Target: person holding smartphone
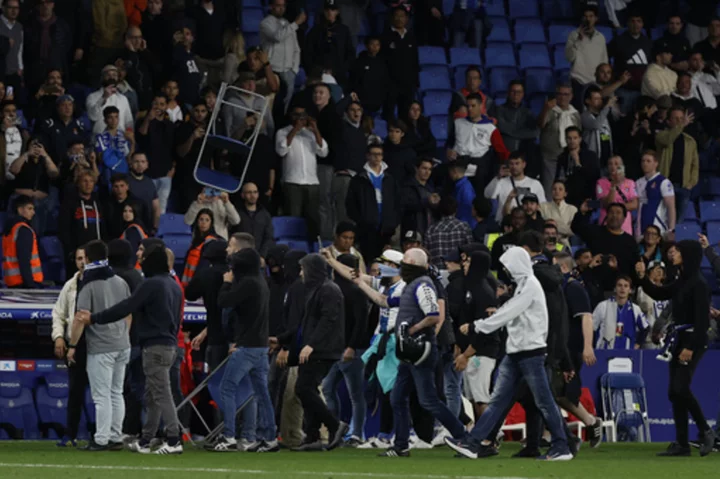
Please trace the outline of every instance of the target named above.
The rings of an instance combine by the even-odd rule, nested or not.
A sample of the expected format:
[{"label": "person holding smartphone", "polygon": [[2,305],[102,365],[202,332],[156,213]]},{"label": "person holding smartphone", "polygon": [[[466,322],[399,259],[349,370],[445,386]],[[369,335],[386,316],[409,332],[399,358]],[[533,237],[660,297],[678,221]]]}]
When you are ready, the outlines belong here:
[{"label": "person holding smartphone", "polygon": [[565,49],[565,57],[572,64],[570,73],[575,99],[581,100],[583,87],[595,80],[595,71],[600,64],[608,62],[608,57],[606,44],[607,40],[602,34],[594,29],[598,19],[598,8],[596,4],[586,4],[583,9],[583,16],[581,24],[577,30],[569,34]]},{"label": "person holding smartphone", "polygon": [[608,176],[599,179],[597,183],[596,190],[597,199],[601,201],[602,209],[601,207],[599,221],[602,225],[606,220],[608,206],[612,204],[619,203],[625,205],[626,209],[625,219],[622,225],[622,230],[629,234],[633,235],[632,220],[630,211],[637,210],[639,203],[636,186],[634,181],[625,177],[625,168],[621,156],[612,156],[608,163]]}]

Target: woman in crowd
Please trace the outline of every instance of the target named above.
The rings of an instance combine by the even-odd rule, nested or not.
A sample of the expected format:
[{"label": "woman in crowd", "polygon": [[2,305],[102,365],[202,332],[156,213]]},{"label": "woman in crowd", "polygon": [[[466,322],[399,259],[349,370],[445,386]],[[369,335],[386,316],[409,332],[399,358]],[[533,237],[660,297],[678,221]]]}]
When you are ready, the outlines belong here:
[{"label": "woman in crowd", "polygon": [[128,203],[123,207],[123,214],[124,230],[120,238],[127,240],[130,244],[134,253],[137,251],[142,240],[148,237],[141,218],[139,217],[136,204]]},{"label": "woman in crowd", "polygon": [[652,262],[662,262],[662,236],[659,227],[651,225],[644,230],[643,237],[639,244],[639,253],[641,258],[646,265]]},{"label": "woman in crowd", "polygon": [[423,109],[420,101],[413,101],[410,106],[404,121],[408,128],[406,140],[412,145],[415,150],[418,157],[432,157],[436,156],[437,144],[436,139],[432,133],[430,126],[429,119],[423,115]]},{"label": "woman in crowd", "polygon": [[607,207],[611,204],[616,203],[620,203],[625,205],[627,212],[622,228],[625,232],[631,235],[633,235],[631,211],[637,210],[639,203],[635,183],[633,180],[626,178],[624,164],[621,156],[613,156],[608,161],[608,176],[598,179],[596,189],[597,199],[601,201],[602,206],[599,219],[600,224],[604,224],[605,219],[607,215]]},{"label": "woman in crowd", "polygon": [[219,238],[214,228],[214,216],[212,211],[207,208],[202,208],[197,214],[195,220],[192,225],[192,239],[190,247],[186,256],[185,264],[181,281],[183,287],[187,287],[187,285],[194,275],[199,265],[204,245]]}]

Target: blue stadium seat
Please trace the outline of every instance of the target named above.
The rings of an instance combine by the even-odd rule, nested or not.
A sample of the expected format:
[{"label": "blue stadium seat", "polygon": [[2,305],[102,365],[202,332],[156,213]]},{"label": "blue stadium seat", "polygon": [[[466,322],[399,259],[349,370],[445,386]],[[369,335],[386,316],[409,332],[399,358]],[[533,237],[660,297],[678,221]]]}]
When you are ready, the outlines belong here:
[{"label": "blue stadium seat", "polygon": [[300,217],[284,216],[272,217],[272,223],[274,231],[274,235],[275,239],[282,238],[289,238],[301,240],[306,240],[308,233],[305,219]]},{"label": "blue stadium seat", "polygon": [[711,221],[705,224],[708,241],[709,241],[712,246],[717,246],[720,242],[720,221]]},{"label": "blue stadium seat", "polygon": [[67,374],[60,374],[54,373],[46,376],[45,384],[39,385],[36,394],[36,401],[40,426],[44,433],[50,438],[58,438],[63,436],[66,425],[66,411],[69,392],[68,378]]},{"label": "blue stadium seat", "polygon": [[502,67],[500,68],[494,68],[490,70],[489,83],[490,91],[493,95],[507,91],[510,80],[511,81],[519,78],[519,74],[516,68],[512,67]]},{"label": "blue stadium seat", "polygon": [[502,67],[514,67],[517,65],[513,45],[510,43],[488,43],[485,52],[485,68]]},{"label": "blue stadium seat", "polygon": [[684,222],[699,222],[698,216],[696,212],[695,205],[693,201],[688,201],[686,205],[685,211],[685,215],[683,221]]},{"label": "blue stadium seat", "polygon": [[651,30],[651,39],[654,40],[660,39],[664,34],[665,30],[665,25],[660,25],[662,26],[657,26]]},{"label": "blue stadium seat", "polygon": [[479,50],[477,48],[467,47],[463,47],[459,48],[450,48],[450,65],[453,67],[474,65],[479,67],[482,63]]},{"label": "blue stadium seat", "polygon": [[454,67],[452,80],[454,81],[453,86],[454,90],[459,90],[465,85],[465,81],[466,67],[464,66],[457,67],[455,69]]},{"label": "blue stadium seat", "polygon": [[708,285],[711,290],[711,292],[715,294],[720,293],[720,287],[718,283],[718,279],[714,272],[712,268],[701,268],[702,273]]},{"label": "blue stadium seat", "polygon": [[493,98],[493,102],[495,106],[500,106],[504,105],[507,101],[507,96],[505,95],[499,95],[494,97]]},{"label": "blue stadium seat", "polygon": [[[576,14],[573,9],[573,2],[569,0],[541,0],[542,14],[543,22],[548,23],[560,20],[564,21],[569,20],[576,20]],[[601,10],[605,10],[602,7]]]},{"label": "blue stadium seat", "polygon": [[[259,33],[259,27],[261,22],[265,16],[262,9],[252,8],[243,8],[242,15],[242,30],[243,34],[250,33]],[[249,47],[252,44],[247,43]]]},{"label": "blue stadium seat", "polygon": [[445,50],[441,47],[422,46],[418,48],[419,66],[430,65],[447,65],[447,59],[445,54]]},{"label": "blue stadium seat", "polygon": [[179,234],[183,235],[187,234],[191,234],[191,228],[184,222],[184,215],[167,213],[160,216],[160,218],[157,236],[161,238],[169,234],[175,235]]},{"label": "blue stadium seat", "polygon": [[554,47],[553,53],[554,69],[557,73],[557,71],[566,70],[570,70],[571,65],[568,61],[565,56],[564,45],[558,45]]},{"label": "blue stadium seat", "polygon": [[448,116],[434,116],[430,118],[430,125],[431,131],[436,139],[439,146],[442,146],[448,138]]},{"label": "blue stadium seat", "polygon": [[62,245],[59,239],[54,236],[46,236],[39,239],[39,250],[41,258],[44,279],[59,284],[63,284],[65,277],[65,257]]},{"label": "blue stadium seat", "polygon": [[[596,25],[595,30],[601,33],[602,33],[607,43],[609,43],[613,38],[614,32],[613,34],[613,30],[611,27],[607,26]],[[618,35],[622,32],[620,31],[619,31],[615,33]]]},{"label": "blue stadium seat", "polygon": [[519,46],[519,65],[521,70],[524,70],[528,68],[552,68],[552,66],[546,44],[524,44]]},{"label": "blue stadium seat", "polygon": [[423,100],[423,113],[426,117],[436,115],[444,115],[448,113],[448,109],[452,98],[452,92],[447,92],[431,91],[426,94]]},{"label": "blue stadium seat", "polygon": [[685,239],[694,240],[698,240],[698,234],[702,232],[700,225],[696,223],[683,223],[676,226],[675,238],[677,242]]},{"label": "blue stadium seat", "polygon": [[697,184],[692,188],[691,193],[691,199],[694,200],[710,195],[710,178],[706,175],[701,175]]},{"label": "blue stadium seat", "polygon": [[720,221],[720,202],[710,201],[700,201],[699,206],[700,220],[703,224],[709,221]]},{"label": "blue stadium seat", "polygon": [[377,117],[374,121],[374,128],[373,132],[378,136],[384,140],[387,136],[387,121]]},{"label": "blue stadium seat", "polygon": [[514,28],[515,36],[515,44],[532,43],[546,43],[547,39],[545,33],[544,28],[540,20],[536,18],[523,18],[516,20]]},{"label": "blue stadium seat", "polygon": [[312,249],[310,247],[307,241],[293,239],[281,238],[277,240],[277,244],[282,244],[287,245],[290,250],[298,250],[310,253]]},{"label": "blue stadium seat", "polygon": [[168,234],[163,237],[166,247],[173,251],[177,263],[184,260],[192,242],[192,236],[188,234]]},{"label": "blue stadium seat", "polygon": [[491,20],[493,27],[490,33],[485,40],[488,42],[512,42],[512,37],[509,25],[507,19],[500,17],[502,18],[492,18]]},{"label": "blue stadium seat", "polygon": [[708,189],[707,196],[720,196],[720,177],[714,176],[709,176],[707,182],[708,180]]},{"label": "blue stadium seat", "polygon": [[550,46],[561,45],[564,47],[571,32],[577,29],[577,26],[569,25],[554,24],[549,26],[548,31],[549,37],[549,41],[548,43]]},{"label": "blue stadium seat", "polygon": [[447,68],[445,67],[435,66],[437,67],[430,67],[424,70],[419,73],[419,89],[421,92],[433,90],[451,90],[451,86]]},{"label": "blue stadium seat", "polygon": [[362,52],[366,50],[366,46],[365,46],[364,42],[358,42],[357,46],[356,47],[356,57],[360,55]]},{"label": "blue stadium seat", "polygon": [[0,439],[39,439],[38,419],[34,404],[31,390],[22,384],[20,373],[0,373]]},{"label": "blue stadium seat", "polygon": [[486,12],[486,14],[491,17],[502,17],[506,16],[506,13],[504,4],[504,0],[486,0],[483,2]]},{"label": "blue stadium seat", "polygon": [[555,91],[555,78],[552,70],[543,68],[533,68],[526,71],[526,95],[532,95],[538,93],[550,93]]},{"label": "blue stadium seat", "polygon": [[537,18],[540,16],[538,0],[513,0],[509,2],[509,15],[511,19],[520,18]]},{"label": "blue stadium seat", "polygon": [[544,106],[544,104],[547,98],[547,94],[534,94],[528,101],[528,106],[533,113],[536,117],[540,114]]},{"label": "blue stadium seat", "polygon": [[[245,40],[246,42],[246,46],[248,49],[254,46],[259,46],[260,44],[260,38],[259,33],[253,33],[247,32],[249,33],[244,33]],[[312,19],[312,16],[308,17]]]}]

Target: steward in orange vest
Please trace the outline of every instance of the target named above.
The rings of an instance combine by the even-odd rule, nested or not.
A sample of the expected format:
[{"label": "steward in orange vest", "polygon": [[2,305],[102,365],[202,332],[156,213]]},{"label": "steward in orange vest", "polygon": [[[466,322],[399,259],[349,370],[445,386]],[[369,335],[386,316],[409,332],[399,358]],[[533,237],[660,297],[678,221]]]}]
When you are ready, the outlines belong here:
[{"label": "steward in orange vest", "polygon": [[186,288],[199,266],[202,255],[202,250],[205,244],[218,239],[217,234],[214,229],[214,213],[208,208],[202,208],[197,214],[195,220],[192,225],[192,242],[185,259],[185,265],[181,279],[182,287]]},{"label": "steward in orange vest", "polygon": [[15,211],[18,216],[6,224],[2,240],[3,258],[3,275],[5,284],[9,287],[22,288],[40,288],[44,279],[38,247],[37,237],[30,223],[36,213],[33,201],[29,196],[21,195],[15,199]]}]

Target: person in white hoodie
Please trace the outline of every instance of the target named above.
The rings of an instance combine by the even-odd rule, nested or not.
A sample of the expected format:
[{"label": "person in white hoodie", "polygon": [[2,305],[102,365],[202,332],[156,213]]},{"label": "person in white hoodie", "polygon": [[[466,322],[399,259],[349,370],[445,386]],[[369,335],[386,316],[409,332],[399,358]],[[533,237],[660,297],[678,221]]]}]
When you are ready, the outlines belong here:
[{"label": "person in white hoodie", "polygon": [[[507,327],[506,355],[500,364],[498,378],[488,408],[465,438],[458,440],[450,438],[444,439],[447,445],[462,456],[474,459],[496,455],[497,451],[486,438],[514,401],[516,392],[522,381],[526,382],[552,436],[551,447],[547,454],[538,458],[550,461],[566,461],[574,458],[569,448],[560,412],[555,403],[545,368],[545,363],[549,320],[545,295],[539,281],[534,275],[530,256],[524,248],[512,247],[501,256],[500,261],[515,284],[514,295],[488,318],[474,321],[473,328],[476,333],[490,334],[503,327]],[[462,334],[468,334],[470,322],[460,327]]]}]

